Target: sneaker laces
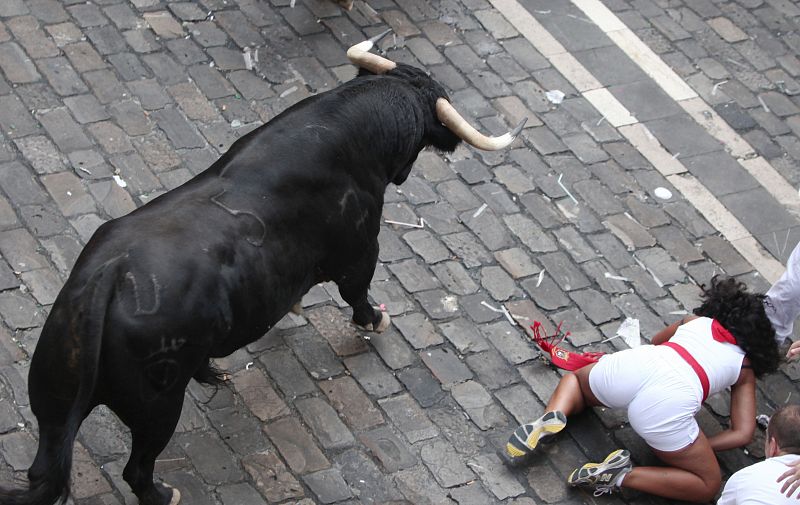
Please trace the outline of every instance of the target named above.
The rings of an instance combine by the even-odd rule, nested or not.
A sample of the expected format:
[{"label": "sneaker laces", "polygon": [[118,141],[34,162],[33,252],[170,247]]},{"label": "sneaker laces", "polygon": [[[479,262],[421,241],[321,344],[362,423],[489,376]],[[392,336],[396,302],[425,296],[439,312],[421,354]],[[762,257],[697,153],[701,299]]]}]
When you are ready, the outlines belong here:
[{"label": "sneaker laces", "polygon": [[617,490],[617,486],[613,485],[608,485],[606,486],[597,486],[594,491],[593,494],[594,497],[599,497],[605,494],[611,494]]}]

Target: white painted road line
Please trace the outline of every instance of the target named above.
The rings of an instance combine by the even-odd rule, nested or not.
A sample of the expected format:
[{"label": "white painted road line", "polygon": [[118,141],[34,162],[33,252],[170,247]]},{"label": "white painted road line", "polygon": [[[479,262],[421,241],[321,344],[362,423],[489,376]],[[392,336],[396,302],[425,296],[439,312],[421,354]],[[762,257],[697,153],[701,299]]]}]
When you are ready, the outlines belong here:
[{"label": "white painted road line", "polygon": [[[602,30],[671,97],[702,126],[725,147],[754,178],[763,187],[782,205],[795,214],[800,208],[800,196],[795,188],[762,158],[757,162],[746,165],[744,161],[757,156],[754,149],[717,114],[712,107],[708,104],[657,55],[651,50],[611,11],[599,0],[570,0],[591,20]],[[760,170],[752,170],[756,166]]]},{"label": "white painted road line", "polygon": [[[578,61],[568,53],[560,43],[516,0],[490,0],[491,4],[589,101],[600,113],[628,139],[631,143],[737,250],[768,282],[775,282],[784,270],[780,262],[763,249],[744,226],[712,193],[687,171],[686,167],[675,157],[669,154],[654,136]],[[727,146],[739,153],[752,153],[752,148],[727,125],[713,111],[698,95],[608,9],[599,0],[571,0],[595,23],[599,25],[615,43],[674,99],[680,103],[691,116],[705,120],[700,124]],[[786,187],[791,188],[796,200],[800,200],[787,182],[774,169],[769,181],[757,180],[767,189],[783,204],[786,199],[790,199]],[[751,162],[751,171],[763,172],[755,162]]]}]

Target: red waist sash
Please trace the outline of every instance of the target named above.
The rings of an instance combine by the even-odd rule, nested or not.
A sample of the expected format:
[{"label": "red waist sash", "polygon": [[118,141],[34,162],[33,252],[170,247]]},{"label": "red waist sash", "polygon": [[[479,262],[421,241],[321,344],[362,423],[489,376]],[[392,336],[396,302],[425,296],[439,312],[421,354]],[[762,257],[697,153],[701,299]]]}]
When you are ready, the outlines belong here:
[{"label": "red waist sash", "polygon": [[692,367],[699,379],[702,387],[703,393],[702,401],[704,402],[708,397],[710,386],[709,380],[706,372],[685,348],[673,342],[668,341],[663,343],[662,345],[673,349]]}]

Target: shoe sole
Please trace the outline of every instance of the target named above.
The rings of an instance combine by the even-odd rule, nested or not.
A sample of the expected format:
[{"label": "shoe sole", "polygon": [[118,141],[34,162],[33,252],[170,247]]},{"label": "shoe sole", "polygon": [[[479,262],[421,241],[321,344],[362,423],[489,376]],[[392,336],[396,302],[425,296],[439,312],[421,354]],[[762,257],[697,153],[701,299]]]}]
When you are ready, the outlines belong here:
[{"label": "shoe sole", "polygon": [[567,479],[568,484],[572,486],[585,485],[591,485],[595,483],[594,481],[597,474],[603,471],[611,469],[622,468],[630,464],[630,454],[628,450],[621,449],[613,452],[608,455],[602,463],[588,463],[573,471]]},{"label": "shoe sole", "polygon": [[[563,430],[566,425],[566,417],[560,411],[546,412],[546,414],[532,424],[535,426],[533,430],[523,442],[522,438],[525,434],[523,425],[517,428],[509,441],[506,445],[506,452],[508,456],[514,459],[518,459],[529,455],[535,450],[542,438],[546,438]],[[524,449],[511,442],[513,441],[519,444],[524,444]]]}]

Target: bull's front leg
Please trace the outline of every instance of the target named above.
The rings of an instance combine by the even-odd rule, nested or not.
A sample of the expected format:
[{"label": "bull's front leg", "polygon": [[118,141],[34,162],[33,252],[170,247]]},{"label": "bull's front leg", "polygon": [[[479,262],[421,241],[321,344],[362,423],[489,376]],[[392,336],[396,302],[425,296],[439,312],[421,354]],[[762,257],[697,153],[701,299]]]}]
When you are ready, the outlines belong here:
[{"label": "bull's front leg", "polygon": [[353,309],[353,323],[369,331],[382,332],[390,326],[390,318],[388,314],[371,306],[367,299],[368,289],[373,276],[378,256],[378,244],[376,238],[356,261],[349,259],[350,263],[343,269],[341,274],[332,279],[337,283],[341,296]]}]

